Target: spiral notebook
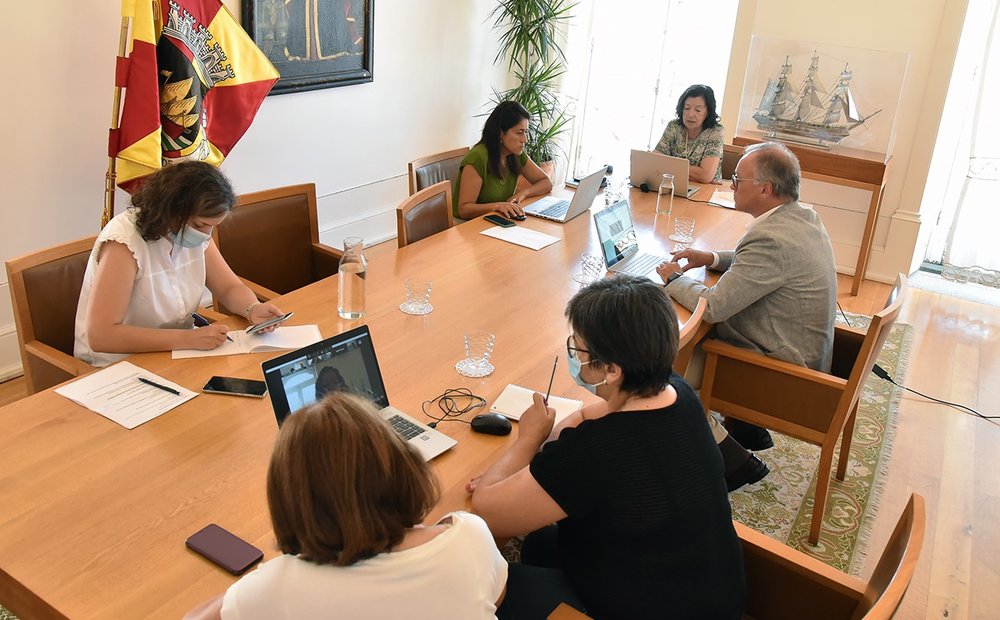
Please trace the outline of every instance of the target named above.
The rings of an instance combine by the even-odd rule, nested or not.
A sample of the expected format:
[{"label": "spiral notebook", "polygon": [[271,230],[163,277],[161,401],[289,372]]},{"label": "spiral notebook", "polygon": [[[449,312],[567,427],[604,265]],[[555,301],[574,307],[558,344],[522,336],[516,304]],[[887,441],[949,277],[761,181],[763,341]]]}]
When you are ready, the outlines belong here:
[{"label": "spiral notebook", "polygon": [[[500,414],[512,420],[518,420],[526,409],[533,404],[533,397],[534,391],[514,384],[509,384],[497,398],[492,405],[491,412]],[[582,407],[582,401],[550,395],[547,404],[555,410],[555,423],[557,424]]]}]

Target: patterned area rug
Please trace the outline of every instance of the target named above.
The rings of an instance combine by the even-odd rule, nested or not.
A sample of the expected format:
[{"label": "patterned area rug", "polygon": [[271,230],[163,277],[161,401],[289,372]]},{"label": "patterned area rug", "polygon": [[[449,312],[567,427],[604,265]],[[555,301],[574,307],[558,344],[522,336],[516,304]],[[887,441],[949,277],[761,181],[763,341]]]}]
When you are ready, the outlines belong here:
[{"label": "patterned area rug", "polygon": [[[762,482],[742,488],[730,495],[734,518],[752,528],[808,554],[842,571],[858,576],[864,564],[870,533],[886,478],[901,391],[889,383],[871,375],[863,387],[847,473],[844,483],[832,478],[829,498],[818,544],[814,546],[807,543],[815,490],[815,477],[820,451],[818,447],[772,432],[775,446],[759,454],[772,471]],[[904,380],[913,328],[897,322],[893,327],[877,361],[899,384]],[[867,328],[869,317],[848,314],[851,325]],[[832,467],[838,466],[836,456]]]}]

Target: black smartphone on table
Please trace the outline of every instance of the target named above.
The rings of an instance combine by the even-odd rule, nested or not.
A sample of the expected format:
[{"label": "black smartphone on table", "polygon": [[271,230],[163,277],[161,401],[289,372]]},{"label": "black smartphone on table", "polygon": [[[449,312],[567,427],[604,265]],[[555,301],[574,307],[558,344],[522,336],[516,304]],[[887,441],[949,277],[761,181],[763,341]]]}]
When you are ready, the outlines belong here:
[{"label": "black smartphone on table", "polygon": [[505,228],[515,226],[514,222],[507,219],[498,215],[491,214],[484,216],[485,220],[492,223]]},{"label": "black smartphone on table", "polygon": [[213,376],[205,385],[202,389],[205,392],[219,393],[258,398],[262,398],[266,393],[266,383],[263,381],[239,378],[219,376]]},{"label": "black smartphone on table", "polygon": [[248,334],[254,334],[273,325],[281,323],[293,316],[293,312],[286,313],[287,314],[269,319],[257,324],[249,326],[245,331]]},{"label": "black smartphone on table", "polygon": [[235,575],[240,575],[263,557],[262,551],[221,527],[215,524],[210,524],[191,536],[186,541],[186,546]]}]

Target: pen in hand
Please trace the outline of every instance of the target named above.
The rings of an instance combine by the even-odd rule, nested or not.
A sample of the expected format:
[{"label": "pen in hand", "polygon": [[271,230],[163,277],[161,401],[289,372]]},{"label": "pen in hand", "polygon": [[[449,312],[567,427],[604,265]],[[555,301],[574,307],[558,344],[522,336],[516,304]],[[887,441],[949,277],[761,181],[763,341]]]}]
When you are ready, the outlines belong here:
[{"label": "pen in hand", "polygon": [[543,402],[547,405],[549,396],[551,392],[551,389],[554,378],[554,376],[558,361],[558,356],[555,356],[553,366],[546,394]]},{"label": "pen in hand", "polygon": [[[192,318],[194,322],[194,327],[201,327],[208,326],[210,323],[206,318],[201,315],[197,313],[192,313]],[[227,334],[226,339],[230,342],[235,342]]]},{"label": "pen in hand", "polygon": [[179,396],[180,392],[177,390],[167,386],[158,383],[141,376],[136,378],[142,383]]}]

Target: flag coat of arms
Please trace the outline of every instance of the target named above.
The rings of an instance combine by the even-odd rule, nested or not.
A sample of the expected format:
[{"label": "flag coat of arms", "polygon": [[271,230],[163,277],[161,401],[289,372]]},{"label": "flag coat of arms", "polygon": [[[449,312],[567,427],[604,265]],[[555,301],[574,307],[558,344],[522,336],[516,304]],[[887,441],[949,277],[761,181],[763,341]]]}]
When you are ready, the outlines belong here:
[{"label": "flag coat of arms", "polygon": [[132,17],[131,53],[127,59],[119,57],[115,83],[126,90],[119,129],[112,131],[109,143],[109,155],[117,158],[117,184],[127,191],[134,191],[142,178],[157,171],[164,165],[184,160],[201,160],[218,166],[249,127],[259,107],[280,75],[219,0],[122,0],[122,17]]}]

